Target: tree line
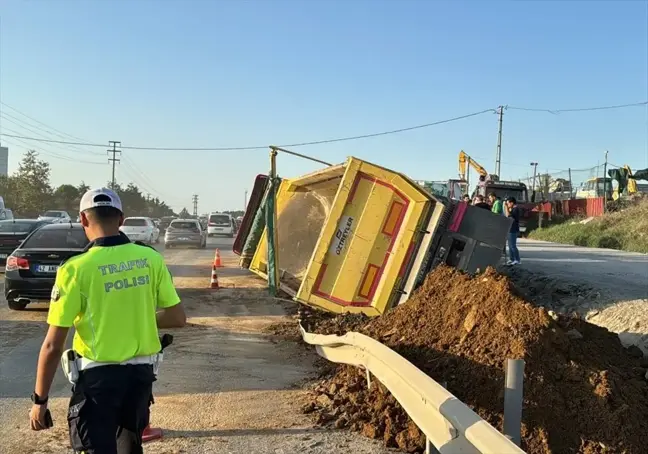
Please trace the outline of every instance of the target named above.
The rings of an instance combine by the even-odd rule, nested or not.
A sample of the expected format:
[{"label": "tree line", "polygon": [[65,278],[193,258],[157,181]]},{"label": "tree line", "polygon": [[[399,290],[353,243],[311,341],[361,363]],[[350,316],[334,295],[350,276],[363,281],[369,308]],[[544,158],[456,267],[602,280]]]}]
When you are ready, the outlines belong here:
[{"label": "tree line", "polygon": [[[178,215],[179,218],[184,219],[191,219],[195,218],[195,216],[189,213],[189,212],[186,207],[182,209]],[[228,210],[221,213],[225,214],[229,214],[234,218],[241,217],[246,213],[242,210],[236,210],[232,211]]]},{"label": "tree line", "polygon": [[[7,176],[0,176],[0,195],[4,198],[5,206],[13,211],[14,217],[33,218],[48,210],[63,210],[68,212],[73,219],[77,215],[81,197],[90,187],[83,182],[77,185],[69,184],[64,184],[54,188],[50,182],[51,169],[49,163],[38,158],[38,153],[34,150],[29,150],[23,158],[16,172]],[[135,183],[130,183],[125,186],[117,184],[113,188],[120,196],[126,216],[147,216],[152,217],[175,216],[174,212],[164,201],[143,194]],[[107,187],[111,186],[109,182]]]}]

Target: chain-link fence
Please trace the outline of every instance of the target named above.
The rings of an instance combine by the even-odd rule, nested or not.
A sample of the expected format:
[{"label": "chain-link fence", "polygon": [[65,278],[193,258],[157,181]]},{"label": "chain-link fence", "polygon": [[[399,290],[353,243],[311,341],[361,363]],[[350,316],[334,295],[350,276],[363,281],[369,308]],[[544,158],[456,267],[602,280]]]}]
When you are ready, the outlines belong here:
[{"label": "chain-link fence", "polygon": [[[576,197],[580,198],[599,197],[603,196],[606,192],[611,193],[616,185],[614,181],[608,177],[604,181],[604,174],[606,173],[606,167],[603,163],[589,168],[569,169],[553,171],[538,172],[535,177],[531,176],[519,179],[519,181],[526,184],[530,194],[535,193],[535,201],[545,200],[549,201],[554,200],[563,200]],[[616,168],[618,167],[608,164],[607,170]]]}]

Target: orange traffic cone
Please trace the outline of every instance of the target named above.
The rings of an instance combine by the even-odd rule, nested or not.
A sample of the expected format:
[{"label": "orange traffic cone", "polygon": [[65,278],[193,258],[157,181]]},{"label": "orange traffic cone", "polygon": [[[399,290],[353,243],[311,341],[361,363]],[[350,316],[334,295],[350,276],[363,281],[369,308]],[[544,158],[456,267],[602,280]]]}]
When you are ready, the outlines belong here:
[{"label": "orange traffic cone", "polygon": [[214,267],[223,267],[222,260],[221,262],[220,250],[218,249],[216,249],[214,263]]},{"label": "orange traffic cone", "polygon": [[147,426],[143,432],[142,437],[142,442],[144,443],[155,440],[160,439],[164,436],[163,435],[162,429],[158,428],[151,428],[149,424]]},{"label": "orange traffic cone", "polygon": [[220,289],[219,285],[216,267],[216,265],[214,265],[212,269],[210,287],[212,289]]}]

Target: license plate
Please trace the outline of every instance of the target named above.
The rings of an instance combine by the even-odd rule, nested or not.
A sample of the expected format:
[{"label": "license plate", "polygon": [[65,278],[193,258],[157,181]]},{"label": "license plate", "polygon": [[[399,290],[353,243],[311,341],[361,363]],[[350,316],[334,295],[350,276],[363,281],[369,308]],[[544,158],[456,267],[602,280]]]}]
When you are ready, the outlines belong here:
[{"label": "license plate", "polygon": [[177,239],[180,241],[190,241],[190,238],[185,237],[181,237]]},{"label": "license plate", "polygon": [[6,254],[0,254],[0,259],[6,259],[8,255]]},{"label": "license plate", "polygon": [[56,273],[57,270],[59,266],[57,265],[37,265],[36,268],[37,271],[43,273]]}]

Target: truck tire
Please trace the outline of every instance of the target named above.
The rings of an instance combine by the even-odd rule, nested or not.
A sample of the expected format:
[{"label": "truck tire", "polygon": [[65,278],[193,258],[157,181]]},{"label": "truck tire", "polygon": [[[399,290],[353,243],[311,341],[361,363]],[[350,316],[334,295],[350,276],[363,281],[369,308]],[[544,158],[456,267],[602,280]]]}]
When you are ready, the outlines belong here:
[{"label": "truck tire", "polygon": [[11,310],[20,311],[25,310],[27,303],[20,302],[16,300],[12,299],[7,300],[8,304],[8,305]]}]

